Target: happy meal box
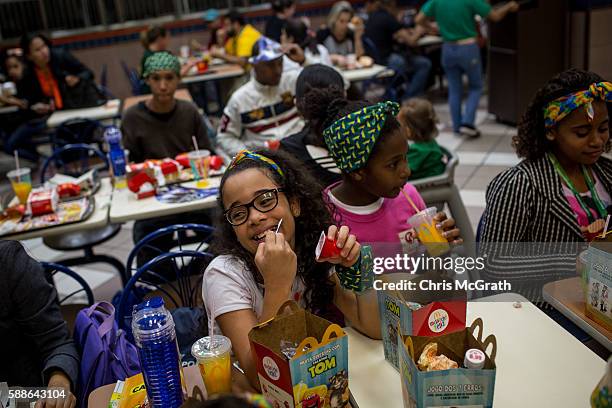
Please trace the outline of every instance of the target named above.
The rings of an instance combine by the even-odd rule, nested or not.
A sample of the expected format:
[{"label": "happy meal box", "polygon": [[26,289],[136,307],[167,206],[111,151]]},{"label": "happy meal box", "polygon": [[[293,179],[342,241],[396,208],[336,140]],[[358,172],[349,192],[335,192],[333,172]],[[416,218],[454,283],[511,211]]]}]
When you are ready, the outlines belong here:
[{"label": "happy meal box", "polygon": [[[431,336],[437,336],[465,329],[466,315],[466,292],[457,290],[442,291],[402,290],[377,290],[379,310],[381,323],[381,330],[385,359],[392,364],[395,369],[399,370],[398,359],[398,332],[404,335]],[[388,275],[383,275],[379,278],[385,283],[413,281],[418,289],[420,281],[425,280],[442,284],[445,280],[434,274],[415,275],[400,273],[395,273]]]},{"label": "happy meal box", "polygon": [[590,318],[603,326],[609,330],[612,330],[612,295],[609,293],[612,288],[612,243],[608,242],[594,242],[588,247],[587,262],[586,285],[585,314]]},{"label": "happy meal box", "polygon": [[[276,317],[253,328],[249,334],[251,348],[255,356],[257,371],[263,394],[274,406],[294,408],[334,408],[347,407],[349,398],[348,379],[348,339],[341,327],[302,309],[293,301],[287,301],[280,309]],[[288,305],[290,314],[281,314]]]},{"label": "happy meal box", "polygon": [[[470,327],[458,332],[450,333],[435,337],[423,336],[407,336],[399,335],[399,357],[402,392],[405,408],[448,407],[477,407],[488,408],[493,406],[493,401],[496,371],[495,359],[497,348],[495,335],[490,335],[482,342],[483,323],[481,318],[477,318]],[[491,346],[490,356],[485,352]],[[478,327],[478,338],[474,335]]]}]

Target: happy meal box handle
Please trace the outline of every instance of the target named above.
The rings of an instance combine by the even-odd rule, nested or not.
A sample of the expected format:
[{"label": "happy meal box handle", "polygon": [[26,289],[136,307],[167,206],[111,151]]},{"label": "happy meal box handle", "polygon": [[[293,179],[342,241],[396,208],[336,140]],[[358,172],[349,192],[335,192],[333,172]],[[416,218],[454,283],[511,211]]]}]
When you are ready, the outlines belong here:
[{"label": "happy meal box handle", "polygon": [[293,300],[287,300],[280,306],[277,312],[276,317],[283,315],[286,308],[289,308],[291,312],[295,313],[296,312],[300,310],[300,308],[298,304]]},{"label": "happy meal box handle", "polygon": [[491,352],[489,355],[489,357],[492,363],[495,363],[496,354],[497,350],[497,346],[496,337],[492,334],[486,338],[482,344],[483,344],[483,350],[486,354],[487,353],[487,349],[491,344]]},{"label": "happy meal box handle", "polygon": [[313,337],[306,337],[296,348],[296,352],[293,358],[297,358],[308,352],[312,351],[320,345],[317,340]]},{"label": "happy meal box handle", "polygon": [[259,328],[266,326],[277,318],[285,314],[291,314],[289,313],[285,313],[286,308],[289,308],[291,313],[294,313],[300,310],[299,305],[295,301],[291,300],[287,300],[280,306],[275,316],[265,321],[260,323],[254,327]]},{"label": "happy meal box handle", "polygon": [[408,352],[412,360],[414,360],[414,347],[412,339],[409,337],[407,337],[404,342],[404,345],[408,348]]},{"label": "happy meal box handle", "polygon": [[[475,319],[471,325],[468,330],[472,336],[482,343],[483,329],[483,322],[481,318],[480,317]],[[479,328],[478,333],[478,338],[475,334],[476,328]]]}]

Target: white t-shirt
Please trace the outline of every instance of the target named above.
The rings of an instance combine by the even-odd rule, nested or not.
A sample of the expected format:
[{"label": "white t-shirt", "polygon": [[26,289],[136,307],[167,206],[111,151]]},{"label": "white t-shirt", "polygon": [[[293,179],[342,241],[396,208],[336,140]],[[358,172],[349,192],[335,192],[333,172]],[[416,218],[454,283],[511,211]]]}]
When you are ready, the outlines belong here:
[{"label": "white t-shirt", "polygon": [[[226,255],[217,256],[204,271],[202,293],[203,299],[209,318],[209,326],[213,319],[223,314],[244,309],[252,309],[259,320],[263,311],[264,289],[263,285],[256,283],[252,273],[236,256]],[[305,307],[303,296],[305,286],[301,278],[296,277],[292,289],[292,299],[296,300],[301,307]],[[215,332],[220,333],[218,326],[215,321]]]}]

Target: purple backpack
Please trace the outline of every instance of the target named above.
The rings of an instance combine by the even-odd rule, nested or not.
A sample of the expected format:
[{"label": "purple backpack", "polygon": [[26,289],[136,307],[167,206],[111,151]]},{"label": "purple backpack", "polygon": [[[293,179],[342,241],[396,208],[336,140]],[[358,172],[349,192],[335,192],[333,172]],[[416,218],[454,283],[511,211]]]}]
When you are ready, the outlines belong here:
[{"label": "purple backpack", "polygon": [[101,386],[114,383],[119,380],[123,380],[140,372],[141,370],[136,347],[127,340],[124,331],[118,328],[115,318],[115,310],[112,304],[103,301],[96,303],[90,307],[82,310],[77,315],[74,331],[74,339],[81,356],[81,364],[78,382],[78,391],[80,406],[87,407],[87,399],[91,391]]}]

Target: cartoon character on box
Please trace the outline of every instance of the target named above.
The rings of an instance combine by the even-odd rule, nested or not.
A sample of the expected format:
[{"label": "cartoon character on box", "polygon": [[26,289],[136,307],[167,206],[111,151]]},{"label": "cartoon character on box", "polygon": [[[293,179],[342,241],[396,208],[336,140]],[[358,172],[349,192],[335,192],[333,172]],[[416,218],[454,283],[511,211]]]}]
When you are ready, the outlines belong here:
[{"label": "cartoon character on box", "polygon": [[591,306],[595,308],[597,308],[598,304],[599,294],[599,284],[598,282],[594,282],[592,283],[591,300]]},{"label": "cartoon character on box", "polygon": [[609,292],[607,285],[603,285],[602,288],[601,296],[600,301],[600,311],[605,313],[606,312],[607,312],[608,290]]},{"label": "cartoon character on box", "polygon": [[341,370],[341,371],[332,377],[329,382],[329,390],[327,396],[329,400],[328,404],[326,400],[326,406],[330,405],[328,406],[331,408],[340,408],[345,407],[348,403],[350,396],[348,385],[348,375],[345,370]]}]

